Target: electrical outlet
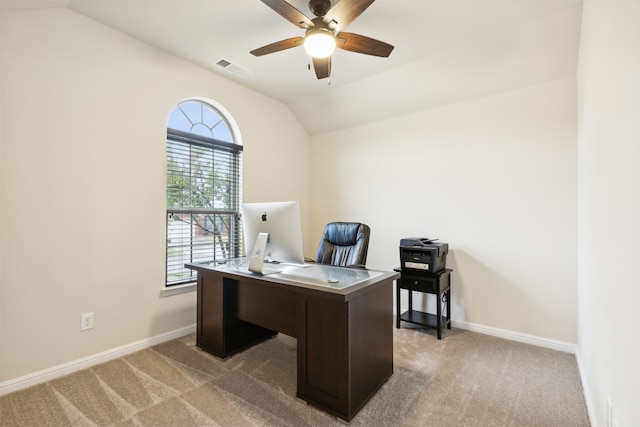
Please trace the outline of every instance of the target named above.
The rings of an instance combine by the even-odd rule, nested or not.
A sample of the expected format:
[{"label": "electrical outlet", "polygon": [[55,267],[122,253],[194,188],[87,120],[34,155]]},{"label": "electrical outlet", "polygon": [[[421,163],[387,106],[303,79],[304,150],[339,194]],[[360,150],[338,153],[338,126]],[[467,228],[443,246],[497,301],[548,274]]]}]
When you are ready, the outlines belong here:
[{"label": "electrical outlet", "polygon": [[90,313],[85,313],[81,315],[81,331],[86,330],[93,329],[94,325],[94,313],[92,312]]}]

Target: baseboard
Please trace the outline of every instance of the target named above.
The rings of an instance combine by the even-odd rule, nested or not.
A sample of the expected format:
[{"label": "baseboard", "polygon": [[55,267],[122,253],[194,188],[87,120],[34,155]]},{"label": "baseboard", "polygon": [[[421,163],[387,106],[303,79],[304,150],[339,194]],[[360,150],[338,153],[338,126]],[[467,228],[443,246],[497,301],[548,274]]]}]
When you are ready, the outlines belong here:
[{"label": "baseboard", "polygon": [[[151,347],[160,343],[181,337],[195,332],[196,324],[129,344],[50,368],[0,383],[0,396],[63,376],[129,354]],[[454,320],[452,326],[458,328],[523,343],[529,344],[573,354],[576,354],[576,345],[568,343],[486,326]],[[578,364],[584,386],[586,379],[583,374],[579,359]],[[592,417],[591,410],[588,416]]]},{"label": "baseboard", "polygon": [[102,363],[142,350],[146,349],[158,344],[185,336],[196,331],[196,325],[193,325],[182,328],[112,349],[40,371],[0,383],[0,396],[51,380]]},{"label": "baseboard", "polygon": [[484,334],[509,340],[533,345],[573,354],[576,354],[576,345],[569,343],[539,337],[501,329],[460,321],[452,320],[452,326],[454,327]]}]

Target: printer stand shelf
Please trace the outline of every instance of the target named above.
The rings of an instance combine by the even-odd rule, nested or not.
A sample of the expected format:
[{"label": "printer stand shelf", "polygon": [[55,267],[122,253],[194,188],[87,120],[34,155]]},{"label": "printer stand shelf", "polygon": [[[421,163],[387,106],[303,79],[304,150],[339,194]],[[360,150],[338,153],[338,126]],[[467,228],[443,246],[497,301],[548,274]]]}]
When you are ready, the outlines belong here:
[{"label": "printer stand shelf", "polygon": [[[416,272],[398,268],[394,270],[401,273],[401,277],[396,281],[396,313],[401,313],[400,300],[401,289],[405,289],[409,291],[409,309],[396,317],[396,327],[400,328],[401,321],[407,322],[437,329],[437,336],[440,340],[442,336],[441,333],[444,326],[451,330],[450,297],[450,277],[451,269],[444,269],[436,273]],[[413,309],[413,305],[412,296],[414,291],[426,293],[435,294],[436,298],[436,314],[428,313]],[[445,310],[442,308],[443,299],[446,305]]]},{"label": "printer stand shelf", "polygon": [[[437,314],[427,313],[416,310],[408,310],[400,315],[399,320],[406,322],[429,327],[434,328],[438,328],[437,318]],[[441,325],[446,325],[450,330],[450,319],[447,315],[443,315],[441,321]],[[440,333],[438,337],[440,339]]]}]

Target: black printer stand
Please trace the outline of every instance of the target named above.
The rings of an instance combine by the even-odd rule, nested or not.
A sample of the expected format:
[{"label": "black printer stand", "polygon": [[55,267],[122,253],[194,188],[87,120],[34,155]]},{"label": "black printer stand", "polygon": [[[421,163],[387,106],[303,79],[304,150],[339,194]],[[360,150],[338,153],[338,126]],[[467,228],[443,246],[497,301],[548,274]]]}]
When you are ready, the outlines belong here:
[{"label": "black printer stand", "polygon": [[[400,273],[401,277],[396,282],[396,328],[400,328],[401,321],[412,323],[437,329],[437,336],[440,340],[442,328],[446,325],[447,329],[451,329],[450,298],[450,277],[451,269],[443,269],[434,273],[397,268],[394,270]],[[413,310],[412,295],[414,291],[433,294],[436,294],[436,314],[421,312],[423,311]],[[408,297],[409,309],[400,315],[401,306],[400,302],[401,289],[405,289],[409,291]],[[443,312],[442,301],[446,301],[446,314]]]}]

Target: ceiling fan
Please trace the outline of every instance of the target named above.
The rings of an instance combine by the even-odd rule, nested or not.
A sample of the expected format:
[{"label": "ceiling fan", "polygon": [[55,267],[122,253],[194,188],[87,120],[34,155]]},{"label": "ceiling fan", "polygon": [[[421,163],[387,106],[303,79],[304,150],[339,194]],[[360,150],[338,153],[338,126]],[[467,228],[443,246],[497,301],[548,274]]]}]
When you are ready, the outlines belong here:
[{"label": "ceiling fan", "polygon": [[290,22],[299,27],[306,30],[304,37],[294,37],[283,40],[261,47],[250,52],[255,56],[260,56],[284,50],[302,45],[311,57],[317,78],[321,79],[329,77],[331,72],[331,55],[336,47],[345,50],[358,53],[382,57],[388,57],[395,47],[391,45],[365,36],[341,31],[367,9],[376,0],[341,0],[332,8],[330,0],[309,0],[309,7],[315,18],[310,19],[305,15],[285,0],[260,0],[265,4]]}]

